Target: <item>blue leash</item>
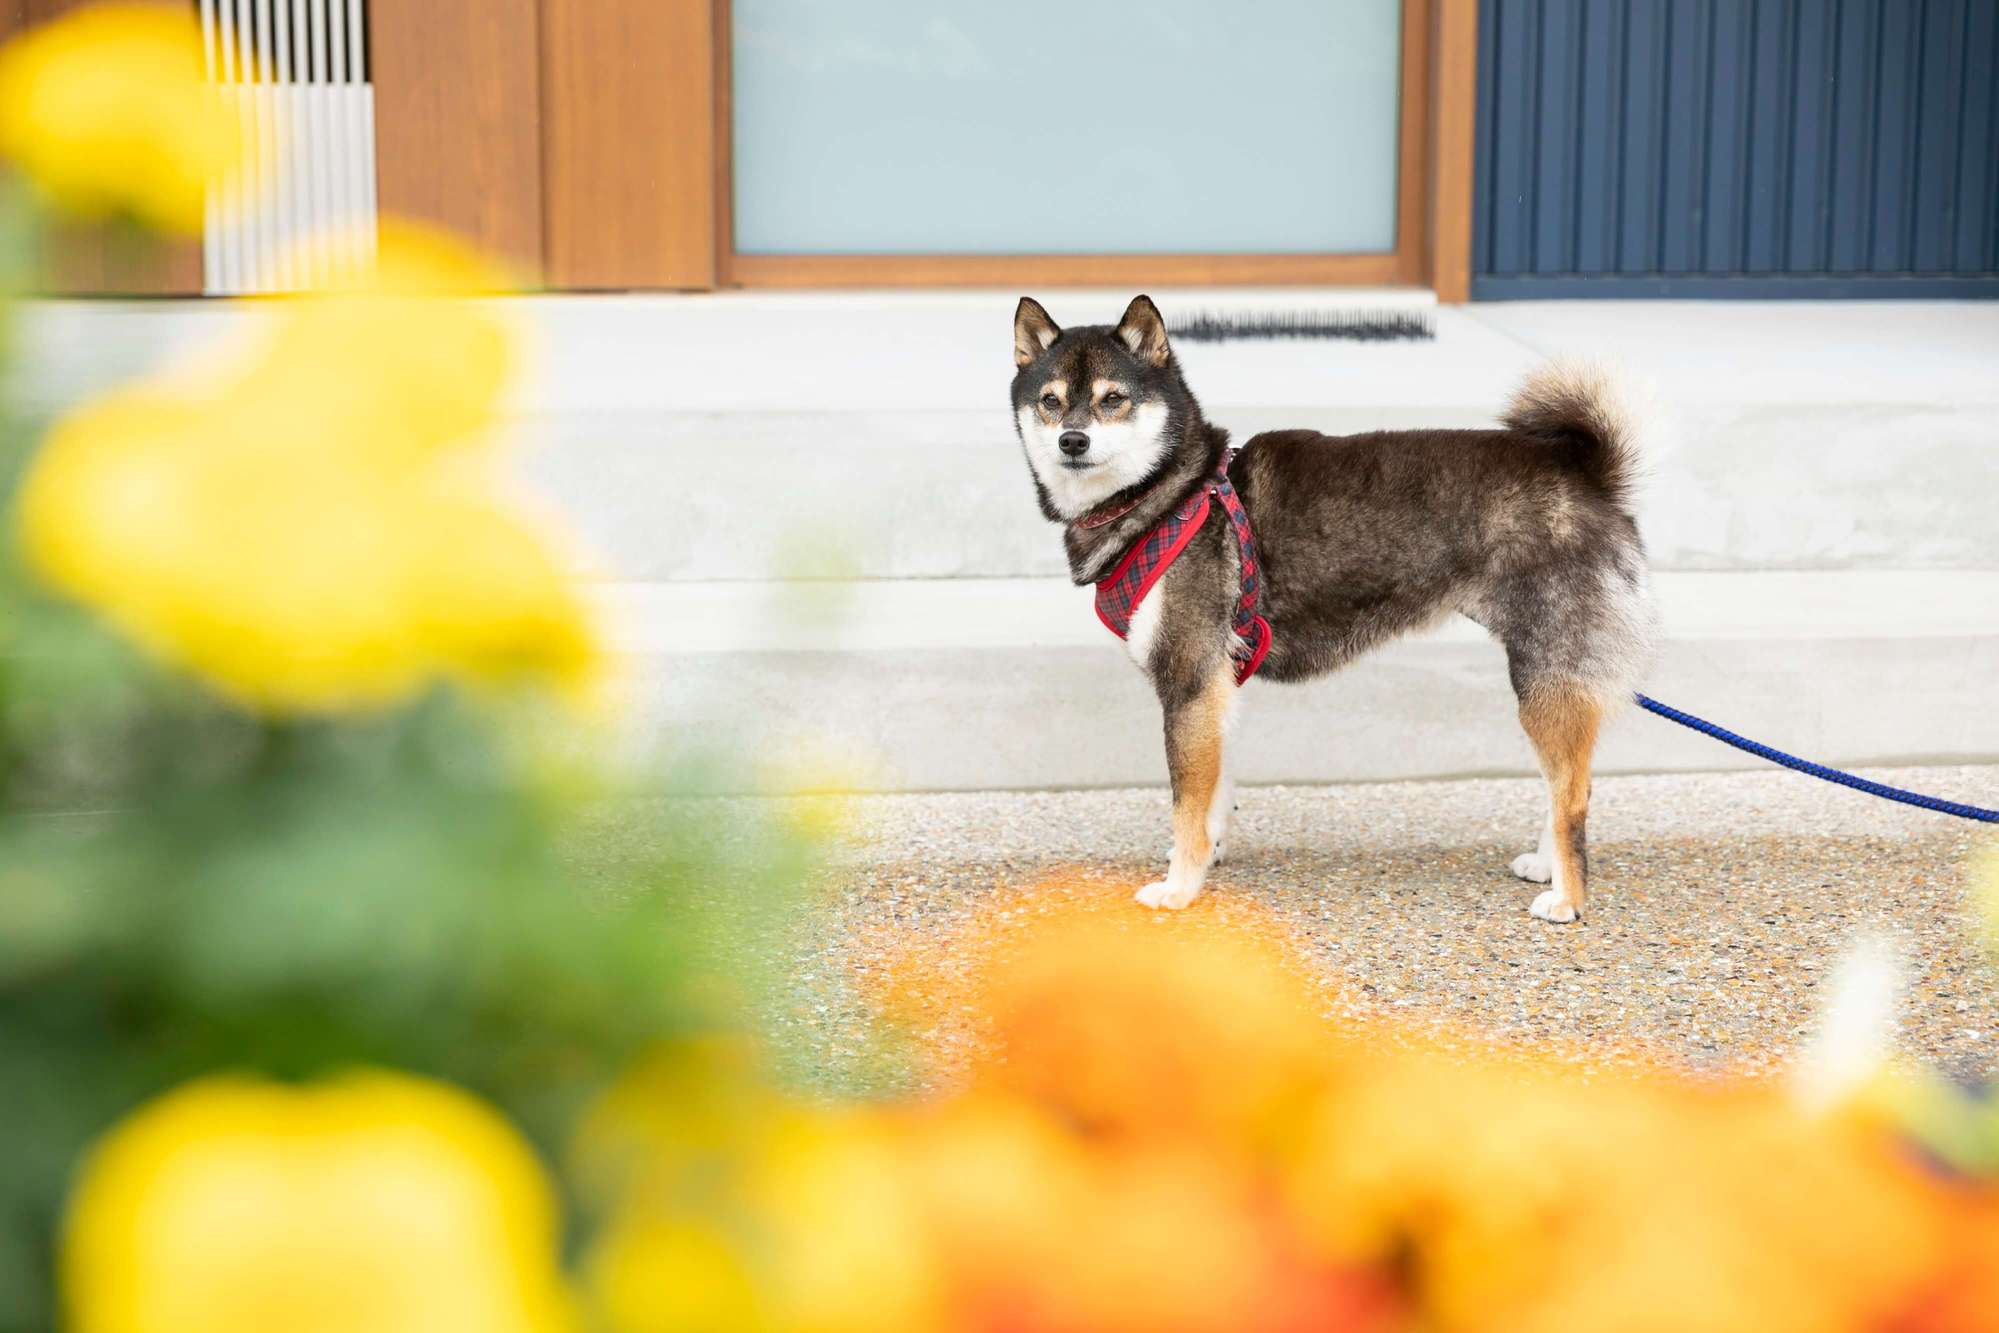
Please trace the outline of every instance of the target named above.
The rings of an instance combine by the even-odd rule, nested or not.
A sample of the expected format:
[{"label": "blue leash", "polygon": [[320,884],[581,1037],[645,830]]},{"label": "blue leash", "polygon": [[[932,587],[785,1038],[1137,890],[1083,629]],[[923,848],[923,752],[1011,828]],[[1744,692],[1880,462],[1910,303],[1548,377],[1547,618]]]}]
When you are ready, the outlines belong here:
[{"label": "blue leash", "polygon": [[1802,773],[1887,799],[1967,819],[1999,823],[1999,811],[1950,801],[1894,787],[1796,757],[1741,736],[1715,724],[1663,704],[1643,694],[1636,694],[1636,702],[1648,711],[1756,756]]}]

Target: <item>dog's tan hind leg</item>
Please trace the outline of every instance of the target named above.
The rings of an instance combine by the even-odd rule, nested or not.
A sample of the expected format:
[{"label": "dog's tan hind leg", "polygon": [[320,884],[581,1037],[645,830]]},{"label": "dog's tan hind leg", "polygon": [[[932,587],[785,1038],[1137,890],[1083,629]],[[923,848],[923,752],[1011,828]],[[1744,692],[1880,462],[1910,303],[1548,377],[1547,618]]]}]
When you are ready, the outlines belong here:
[{"label": "dog's tan hind leg", "polygon": [[1227,815],[1219,804],[1224,794],[1226,733],[1236,694],[1233,672],[1225,667],[1196,696],[1168,710],[1166,721],[1167,754],[1172,788],[1174,842],[1166,878],[1139,889],[1136,900],[1149,907],[1177,909],[1189,905],[1203,889]]},{"label": "dog's tan hind leg", "polygon": [[1595,696],[1579,688],[1551,686],[1536,691],[1521,701],[1521,723],[1535,749],[1548,788],[1551,812],[1539,852],[1545,858],[1551,886],[1535,898],[1529,911],[1539,919],[1559,923],[1572,922],[1582,915],[1587,895],[1587,856],[1586,825],[1591,786],[1591,763],[1603,712]]}]

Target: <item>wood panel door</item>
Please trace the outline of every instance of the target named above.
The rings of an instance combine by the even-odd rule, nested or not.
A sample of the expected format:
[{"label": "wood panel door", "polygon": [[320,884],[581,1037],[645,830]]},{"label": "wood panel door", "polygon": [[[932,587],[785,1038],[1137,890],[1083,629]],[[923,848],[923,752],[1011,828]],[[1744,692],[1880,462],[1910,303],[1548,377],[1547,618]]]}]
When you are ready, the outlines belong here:
[{"label": "wood panel door", "polygon": [[531,279],[539,280],[544,258],[540,5],[537,0],[370,0],[370,41],[375,89],[378,198],[383,216],[405,216],[445,226],[506,259]]},{"label": "wood panel door", "polygon": [[543,138],[547,273],[550,286],[575,290],[714,287],[721,227],[716,179],[720,156],[716,51],[725,45],[726,10],[708,0],[542,0]]}]

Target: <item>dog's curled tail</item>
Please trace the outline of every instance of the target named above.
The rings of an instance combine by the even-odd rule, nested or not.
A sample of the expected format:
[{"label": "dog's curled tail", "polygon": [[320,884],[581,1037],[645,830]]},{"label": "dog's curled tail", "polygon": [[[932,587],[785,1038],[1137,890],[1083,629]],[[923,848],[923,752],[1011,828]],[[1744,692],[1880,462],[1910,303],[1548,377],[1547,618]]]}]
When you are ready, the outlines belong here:
[{"label": "dog's curled tail", "polygon": [[1509,428],[1548,439],[1568,449],[1574,466],[1627,513],[1631,511],[1647,472],[1656,415],[1649,386],[1610,364],[1588,359],[1566,359],[1549,362],[1531,372],[1511,401],[1502,420]]}]

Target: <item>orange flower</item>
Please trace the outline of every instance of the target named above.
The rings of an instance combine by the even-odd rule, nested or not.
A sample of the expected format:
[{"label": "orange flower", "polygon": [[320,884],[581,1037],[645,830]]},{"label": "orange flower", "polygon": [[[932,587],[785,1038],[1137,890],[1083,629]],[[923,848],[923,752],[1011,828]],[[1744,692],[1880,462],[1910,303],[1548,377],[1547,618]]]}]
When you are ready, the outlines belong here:
[{"label": "orange flower", "polygon": [[1933,1188],[1887,1142],[1848,1123],[1809,1120],[1774,1091],[1703,1089],[1659,1077],[1601,1076],[1587,1083],[1567,1071],[1529,1071],[1412,1054],[1345,1083],[1323,1106],[1313,1144],[1292,1181],[1292,1203],[1307,1234],[1336,1254],[1406,1257],[1419,1277],[1417,1299],[1438,1329],[1570,1333],[1588,1330],[1831,1330],[1862,1327],[1937,1270],[1946,1233]]},{"label": "orange flower", "polygon": [[1172,916],[1133,913],[1121,886],[1082,881],[1048,885],[1000,898],[950,944],[945,957],[905,959],[890,998],[906,1014],[921,1007],[969,1015],[979,1059],[973,1077],[993,1093],[1020,1097],[1088,1130],[1146,1137],[1206,1135],[1246,1150],[1272,1146],[1305,1105],[1341,1046],[1333,1028],[1321,1015],[1324,1002],[1285,949],[1280,926],[1244,903],[1222,904]]},{"label": "orange flower", "polygon": [[1066,1224],[1074,1241],[1045,1279],[1052,1304],[1070,1317],[1049,1327],[1105,1333],[1232,1333],[1236,1330],[1336,1329],[1351,1333],[1404,1327],[1402,1303],[1383,1274],[1361,1265],[1318,1262],[1302,1254],[1262,1180],[1225,1154],[1190,1143],[1102,1153],[1093,1172],[1089,1204]]},{"label": "orange flower", "polygon": [[884,1122],[897,1170],[913,1201],[942,1283],[946,1328],[1014,1333],[1232,1333],[1236,1330],[1338,1329],[1356,1333],[1400,1327],[1400,1305],[1383,1276],[1357,1265],[1319,1262],[1303,1254],[1290,1236],[1266,1175],[1248,1168],[1237,1155],[1198,1141],[1120,1146],[1084,1136],[1031,1102],[973,1092],[934,1108]]},{"label": "orange flower", "polygon": [[[747,1160],[711,1218],[691,1214],[686,1187],[645,1186],[648,1233],[615,1228],[629,1272],[600,1291],[661,1293],[672,1281],[631,1281],[635,1272],[715,1274],[715,1282],[680,1281],[706,1314],[679,1323],[612,1318],[620,1333],[714,1326],[736,1293],[755,1292],[735,1325],[774,1331],[931,1328],[966,1333],[1193,1333],[1424,1328],[1442,1333],[1594,1333],[1598,1330],[1967,1333],[1999,1325],[1999,1195],[1926,1172],[1878,1117],[1857,1107],[1815,1116],[1776,1086],[1699,1084],[1658,1072],[1580,1072],[1552,1060],[1415,1044],[1397,1030],[1339,1034],[1321,1017],[1322,997],[1288,955],[1283,931],[1251,904],[1214,902],[1168,920],[1132,912],[1111,887],[1069,878],[1029,894],[994,894],[937,953],[909,955],[892,992],[909,1013],[969,1019],[977,1055],[962,1089],[931,1105],[838,1114],[795,1107],[740,1113],[740,1102],[696,1091],[689,1111],[640,1113],[633,1123],[752,1125],[723,1134]],[[669,1078],[651,1082],[636,1104],[691,1095]]]},{"label": "orange flower", "polygon": [[1891,1318],[1878,1323],[1879,1333],[1987,1333],[1999,1325],[1999,1202],[1989,1186],[1975,1192],[1966,1188],[1947,1201],[1947,1225],[1952,1237],[1952,1257],[1929,1282],[1913,1293]]}]

